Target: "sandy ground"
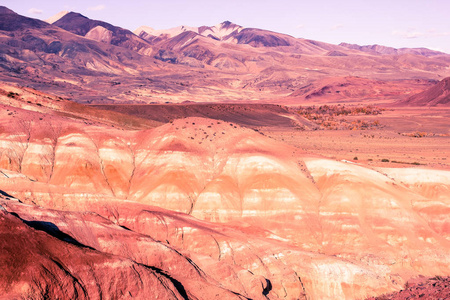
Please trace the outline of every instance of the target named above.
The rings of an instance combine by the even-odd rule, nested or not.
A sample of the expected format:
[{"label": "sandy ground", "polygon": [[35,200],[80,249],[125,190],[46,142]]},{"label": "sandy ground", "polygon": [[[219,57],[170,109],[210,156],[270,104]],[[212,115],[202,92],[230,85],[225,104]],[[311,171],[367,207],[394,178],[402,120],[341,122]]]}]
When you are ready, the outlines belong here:
[{"label": "sandy ground", "polygon": [[[264,134],[275,139],[280,140],[300,148],[309,153],[319,154],[331,158],[339,160],[351,160],[371,166],[396,167],[414,166],[415,165],[429,168],[450,169],[450,108],[403,108],[384,111],[382,115],[365,117],[379,120],[383,127],[379,129],[367,130],[332,130],[302,131],[285,128],[273,128],[260,129]],[[417,133],[423,133],[424,137],[413,137]],[[390,160],[385,163],[381,160]]]}]

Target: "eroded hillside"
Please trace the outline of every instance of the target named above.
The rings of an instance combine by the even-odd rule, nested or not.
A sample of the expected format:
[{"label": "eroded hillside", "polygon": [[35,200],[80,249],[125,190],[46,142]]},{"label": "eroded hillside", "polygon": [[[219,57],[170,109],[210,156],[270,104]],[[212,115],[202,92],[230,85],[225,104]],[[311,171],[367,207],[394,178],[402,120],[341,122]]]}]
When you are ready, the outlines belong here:
[{"label": "eroded hillside", "polygon": [[[2,293],[13,296],[40,295],[85,295],[92,298],[100,293],[114,297],[160,295],[164,298],[203,298],[302,299],[354,299],[380,295],[399,289],[413,276],[449,275],[449,226],[448,222],[450,171],[417,168],[381,169],[326,158],[274,140],[250,129],[228,122],[198,117],[181,119],[153,128],[126,125],[123,118],[101,117],[90,107],[82,118],[60,105],[54,96],[3,85],[0,145],[0,184],[2,192],[2,254],[9,263],[5,268]],[[26,277],[21,279],[12,271],[17,264],[27,265]],[[19,257],[14,250],[27,239],[30,245]],[[42,256],[46,257],[42,264],[31,263]],[[108,281],[118,285],[104,285]],[[60,285],[69,287],[61,291]]]}]

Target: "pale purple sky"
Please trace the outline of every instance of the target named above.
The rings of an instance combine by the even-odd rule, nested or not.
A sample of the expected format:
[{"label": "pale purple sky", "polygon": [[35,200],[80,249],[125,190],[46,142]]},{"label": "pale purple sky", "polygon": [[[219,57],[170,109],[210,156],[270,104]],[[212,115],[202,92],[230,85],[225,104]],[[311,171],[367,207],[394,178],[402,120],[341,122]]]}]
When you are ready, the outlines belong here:
[{"label": "pale purple sky", "polygon": [[1,0],[0,5],[6,6],[19,14],[40,19],[46,19],[63,10],[78,12],[92,19],[98,19],[133,31],[139,26],[144,25],[159,29],[167,29],[181,25],[196,26],[207,25],[211,26],[227,20],[245,27],[253,27],[270,30],[291,35],[336,44],[343,42],[354,43],[362,45],[377,44],[399,48],[404,47],[425,47],[450,53],[450,0],[342,0],[338,1],[324,0],[220,0],[153,0],[149,1],[131,0],[82,0],[72,1]]}]

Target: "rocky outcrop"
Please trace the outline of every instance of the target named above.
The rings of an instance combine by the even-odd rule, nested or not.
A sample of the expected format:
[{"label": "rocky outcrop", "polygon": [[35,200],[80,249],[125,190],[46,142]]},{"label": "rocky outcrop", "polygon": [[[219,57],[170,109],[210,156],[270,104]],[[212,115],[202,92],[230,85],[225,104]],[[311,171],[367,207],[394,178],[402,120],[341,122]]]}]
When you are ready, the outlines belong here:
[{"label": "rocky outcrop", "polygon": [[[152,298],[167,297],[158,294],[158,286],[145,276],[152,275],[161,278],[162,291],[166,288],[169,294],[173,292],[179,297],[197,299],[201,298],[226,299],[240,298],[241,293],[245,294],[254,299],[262,298],[263,284],[257,285],[261,278],[243,270],[237,269],[242,274],[240,279],[230,278],[231,282],[224,288],[218,281],[212,280],[209,273],[217,277],[215,270],[208,267],[201,269],[192,261],[190,253],[177,248],[155,239],[156,235],[143,234],[132,230],[122,225],[117,224],[94,213],[68,212],[44,209],[33,206],[24,205],[12,200],[7,201],[3,200],[1,204],[4,212],[8,211],[30,227],[58,239],[59,246],[46,243],[48,247],[58,246],[58,251],[46,253],[52,260],[57,260],[66,265],[72,263],[68,257],[58,257],[59,251],[66,251],[76,255],[76,251],[67,248],[79,248],[95,253],[100,257],[105,256],[111,259],[128,258],[126,263],[121,261],[113,264],[128,266],[135,271],[136,276],[141,276],[141,280],[131,277],[124,286],[130,285],[136,290],[130,294],[141,298],[145,295]],[[98,292],[107,295],[109,287],[103,286],[99,283],[95,282],[98,286]],[[110,277],[116,276],[114,270],[100,270]],[[86,290],[85,296],[92,297],[96,295],[93,290]],[[155,292],[145,289],[142,284],[151,284]],[[106,210],[113,214],[122,212],[111,207]],[[47,278],[35,276],[34,281],[40,283]],[[9,242],[10,236],[4,235],[4,243]],[[253,285],[242,282],[244,280],[254,281]],[[83,275],[74,272],[73,276],[78,278]],[[48,285],[57,285],[59,281],[55,280]],[[76,267],[83,269],[83,262]],[[49,275],[56,273],[52,269]],[[36,238],[28,237],[35,242]],[[89,284],[94,285],[91,278]],[[131,296],[124,292],[125,297]],[[19,245],[23,240],[17,240]],[[119,276],[114,280],[121,280]],[[21,234],[12,229],[14,233]],[[10,246],[14,249],[14,244]]]},{"label": "rocky outcrop", "polygon": [[366,300],[389,300],[412,299],[446,299],[450,294],[450,278],[448,277],[434,276],[436,277],[425,279],[427,278],[418,278],[407,283],[403,289],[397,292],[376,297],[371,297]]},{"label": "rocky outcrop", "polygon": [[110,43],[113,37],[113,32],[101,26],[97,26],[93,28],[87,33],[86,33],[85,37],[88,38],[98,41],[106,43]]},{"label": "rocky outcrop", "polygon": [[[158,270],[135,262],[127,258],[101,253],[72,239],[68,239],[66,235],[60,231],[55,224],[43,221],[25,221],[13,213],[8,213],[3,208],[0,212],[0,257],[2,261],[0,276],[0,292],[4,298],[29,298],[33,299],[54,298],[74,298],[81,299],[102,298],[127,299],[131,298],[142,299],[147,299],[148,295],[153,295],[155,299],[159,297],[166,299],[184,299],[185,291],[175,285],[173,279]],[[53,235],[47,234],[49,230]]]}]

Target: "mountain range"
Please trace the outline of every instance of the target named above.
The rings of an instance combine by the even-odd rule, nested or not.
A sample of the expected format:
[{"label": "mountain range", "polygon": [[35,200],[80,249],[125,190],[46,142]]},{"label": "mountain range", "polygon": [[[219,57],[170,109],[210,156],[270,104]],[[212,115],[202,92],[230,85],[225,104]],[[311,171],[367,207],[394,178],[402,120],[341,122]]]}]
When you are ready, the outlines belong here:
[{"label": "mountain range", "polygon": [[[143,26],[133,32],[101,21],[93,20],[74,12],[61,13],[51,20],[52,24],[21,16],[4,7],[0,11],[2,18],[0,22],[0,67],[4,70],[0,76],[2,80],[21,84],[55,93],[81,103],[129,103],[130,99],[135,103],[177,103],[185,101],[204,102],[272,102],[276,99],[279,103],[302,104],[314,97],[314,101],[328,101],[328,93],[305,93],[304,90],[327,90],[329,85],[323,82],[332,79],[335,92],[343,85],[352,91],[338,95],[342,101],[380,101],[388,102],[405,99],[429,87],[450,74],[448,67],[450,55],[426,49],[397,49],[380,46],[361,46],[346,44],[334,45],[254,28],[245,28],[227,21],[214,26],[189,27],[182,26],[167,30],[156,30]],[[376,93],[364,91],[357,83],[364,80]]]}]

